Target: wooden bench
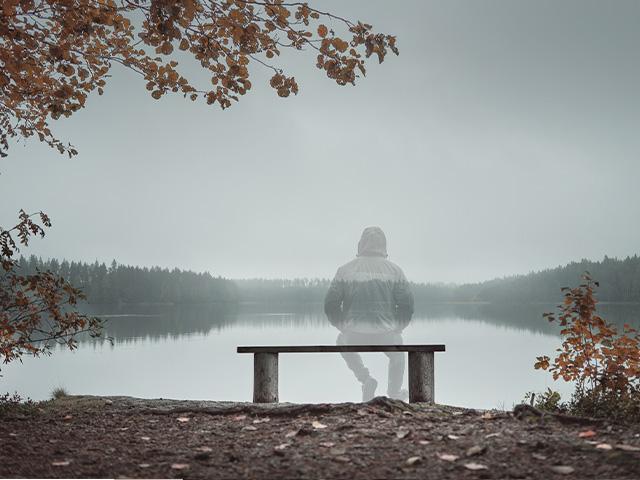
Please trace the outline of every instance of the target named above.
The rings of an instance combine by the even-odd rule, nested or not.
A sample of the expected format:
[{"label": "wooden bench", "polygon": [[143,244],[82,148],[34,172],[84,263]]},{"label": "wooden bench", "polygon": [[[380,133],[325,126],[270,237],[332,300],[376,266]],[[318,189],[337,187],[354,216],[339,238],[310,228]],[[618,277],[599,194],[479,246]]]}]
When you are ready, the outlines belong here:
[{"label": "wooden bench", "polygon": [[253,403],[273,403],[278,402],[278,353],[331,353],[354,352],[408,352],[409,401],[434,403],[434,352],[445,352],[445,345],[323,345],[319,346],[237,346],[237,353],[254,353],[254,361]]}]

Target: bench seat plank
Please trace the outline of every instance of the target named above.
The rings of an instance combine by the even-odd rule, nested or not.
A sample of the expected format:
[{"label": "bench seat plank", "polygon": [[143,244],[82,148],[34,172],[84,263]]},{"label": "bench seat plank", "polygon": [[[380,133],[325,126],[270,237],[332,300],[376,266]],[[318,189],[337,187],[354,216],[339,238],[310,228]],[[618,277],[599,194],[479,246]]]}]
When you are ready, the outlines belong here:
[{"label": "bench seat plank", "polygon": [[434,345],[320,345],[314,346],[310,345],[306,346],[237,346],[237,353],[329,353],[352,352],[445,352],[445,345],[439,344]]}]

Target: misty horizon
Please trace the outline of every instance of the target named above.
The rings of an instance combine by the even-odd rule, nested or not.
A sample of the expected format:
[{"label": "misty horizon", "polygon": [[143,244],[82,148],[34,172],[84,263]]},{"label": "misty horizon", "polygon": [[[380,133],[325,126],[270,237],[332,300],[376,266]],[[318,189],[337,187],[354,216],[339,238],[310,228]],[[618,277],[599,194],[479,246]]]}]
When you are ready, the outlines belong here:
[{"label": "misty horizon", "polygon": [[[34,255],[44,262],[54,260],[60,262],[71,262],[91,264],[97,263],[102,264],[108,267],[115,262],[120,266],[148,269],[158,268],[170,271],[176,269],[186,272],[190,272],[198,274],[208,274],[215,278],[221,278],[232,281],[239,281],[262,280],[272,281],[315,280],[326,282],[331,281],[332,276],[322,277],[317,276],[295,277],[230,277],[224,276],[215,271],[209,270],[204,270],[190,269],[177,265],[164,267],[159,265],[144,265],[118,262],[118,260],[114,258],[108,261],[103,261],[98,259],[90,260],[64,258],[46,257],[40,257]],[[579,264],[584,262],[601,263],[606,260],[622,261],[623,260],[637,257],[640,253],[621,257],[610,256],[605,254],[601,259],[596,259],[586,258],[570,260],[560,264],[526,272],[517,272],[497,277],[486,278],[471,282],[448,282],[436,280],[423,280],[408,278],[410,283],[421,285],[428,285],[454,287],[484,283],[496,280],[509,279],[552,271],[559,268],[574,264]],[[25,259],[30,257],[30,255],[22,255]],[[578,282],[580,278],[576,277],[575,281]]]}]

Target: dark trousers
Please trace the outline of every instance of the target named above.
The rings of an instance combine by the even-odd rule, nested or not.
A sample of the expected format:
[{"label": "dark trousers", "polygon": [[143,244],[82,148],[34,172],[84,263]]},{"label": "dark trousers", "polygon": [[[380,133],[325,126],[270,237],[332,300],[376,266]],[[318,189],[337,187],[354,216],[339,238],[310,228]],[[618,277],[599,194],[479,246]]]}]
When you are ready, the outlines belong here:
[{"label": "dark trousers", "polygon": [[[398,345],[403,343],[401,334],[396,332],[370,334],[368,333],[342,332],[337,336],[336,345],[350,345],[387,344]],[[400,390],[403,383],[405,367],[405,354],[402,352],[384,352],[389,359],[388,374],[388,383],[387,394],[390,396],[397,394]],[[369,371],[365,366],[359,353],[353,352],[345,352],[341,354],[347,365],[353,372],[358,380],[363,383],[371,377]]]}]

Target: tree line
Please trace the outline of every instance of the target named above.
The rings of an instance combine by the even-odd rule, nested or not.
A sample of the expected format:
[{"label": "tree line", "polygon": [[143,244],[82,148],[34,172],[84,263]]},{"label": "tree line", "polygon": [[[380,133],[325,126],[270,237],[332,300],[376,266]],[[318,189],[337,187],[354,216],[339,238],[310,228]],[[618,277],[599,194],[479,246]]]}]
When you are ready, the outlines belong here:
[{"label": "tree line", "polygon": [[178,304],[189,303],[238,302],[238,289],[234,282],[220,277],[214,277],[209,272],[199,273],[177,269],[169,269],[157,267],[150,268],[118,264],[114,259],[109,266],[98,262],[90,263],[51,259],[44,260],[35,256],[21,257],[18,262],[22,275],[28,275],[47,270],[65,279],[83,291],[89,303],[173,303]]},{"label": "tree line", "polygon": [[[283,303],[321,303],[331,282],[327,279],[308,278],[288,279],[248,279],[232,280],[205,273],[155,267],[148,268],[118,264],[115,260],[108,266],[98,262],[90,263],[51,259],[45,260],[33,256],[18,259],[23,275],[48,270],[66,279],[73,285],[83,290],[89,303],[173,303],[177,304],[222,302]],[[419,303],[482,302],[501,304],[541,303],[558,302],[562,297],[561,288],[578,286],[582,273],[587,272],[601,284],[596,293],[601,302],[640,302],[640,257],[635,256],[622,259],[606,257],[601,261],[583,260],[543,271],[460,285],[429,283],[412,283],[415,300]]]},{"label": "tree line", "polygon": [[479,283],[464,285],[452,289],[450,297],[454,300],[460,299],[498,303],[557,302],[561,297],[560,289],[564,287],[574,288],[581,284],[583,275],[586,271],[599,285],[596,289],[595,294],[600,302],[640,302],[640,257],[636,255],[620,259],[606,256],[600,261],[583,260],[554,268],[527,274],[495,279]]}]

